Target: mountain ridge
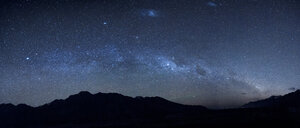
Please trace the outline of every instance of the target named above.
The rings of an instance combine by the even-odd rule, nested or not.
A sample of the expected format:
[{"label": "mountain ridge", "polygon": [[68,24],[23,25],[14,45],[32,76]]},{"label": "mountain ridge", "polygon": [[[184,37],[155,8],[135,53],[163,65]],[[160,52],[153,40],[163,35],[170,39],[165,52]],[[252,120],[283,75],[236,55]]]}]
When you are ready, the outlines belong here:
[{"label": "mountain ridge", "polygon": [[290,107],[296,108],[300,108],[300,90],[296,90],[296,91],[288,93],[288,94],[276,96],[272,96],[268,98],[256,101],[250,102],[241,106],[241,108],[292,108]]},{"label": "mountain ridge", "polygon": [[300,90],[296,91],[282,96],[273,96],[266,99],[248,103],[251,104],[268,101],[270,107],[259,106],[255,107],[245,107],[232,109],[214,110],[208,109],[202,106],[185,105],[172,102],[160,97],[143,97],[139,96],[135,97],[131,97],[116,93],[101,93],[92,94],[86,91],[82,91],[77,94],[71,95],[64,99],[58,99],[43,105],[36,107],[32,107],[25,104],[14,105],[12,104],[0,104],[0,127],[6,127],[19,128],[27,127],[32,128],[49,127],[54,128],[69,127],[92,128],[113,127],[134,128],[147,127],[145,128],[160,127],[233,127],[298,127],[300,123]]},{"label": "mountain ridge", "polygon": [[192,106],[184,105],[172,102],[160,97],[132,97],[126,96],[116,93],[100,93],[92,94],[86,91],[82,91],[77,94],[71,95],[68,98],[55,100],[51,102],[37,107],[33,107],[23,104],[18,105],[8,104],[0,104],[0,125],[9,126],[13,125],[16,126],[26,126],[27,124],[34,125],[42,125],[46,124],[48,125],[57,124],[74,123],[103,122],[115,120],[134,119],[142,119],[146,120],[148,119],[163,118],[171,115],[202,112],[207,110],[207,108],[200,106]]}]

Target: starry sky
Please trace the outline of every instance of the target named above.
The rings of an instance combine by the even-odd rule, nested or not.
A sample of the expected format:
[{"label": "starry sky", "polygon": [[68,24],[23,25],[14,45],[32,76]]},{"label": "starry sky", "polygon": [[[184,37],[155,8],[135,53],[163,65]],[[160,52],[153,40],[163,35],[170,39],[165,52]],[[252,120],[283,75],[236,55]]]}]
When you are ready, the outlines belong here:
[{"label": "starry sky", "polygon": [[184,104],[202,105],[213,108],[222,108],[235,107],[254,100],[265,98],[271,95],[281,95],[300,88],[300,1],[294,0],[5,0],[0,2],[0,103],[24,103],[34,106],[38,106],[56,99],[62,99],[81,91],[100,92],[114,92],[132,96],[160,96],[172,101]]}]

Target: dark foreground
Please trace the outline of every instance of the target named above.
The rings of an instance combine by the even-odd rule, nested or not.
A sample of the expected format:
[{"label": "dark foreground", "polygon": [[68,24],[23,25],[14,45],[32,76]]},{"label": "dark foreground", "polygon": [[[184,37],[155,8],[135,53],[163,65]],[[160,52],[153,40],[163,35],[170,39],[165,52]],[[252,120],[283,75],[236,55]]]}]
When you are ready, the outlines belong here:
[{"label": "dark foreground", "polygon": [[87,92],[83,92],[71,96],[64,100],[57,100],[39,107],[32,107],[25,105],[19,105],[15,106],[11,104],[4,104],[0,105],[0,128],[26,128],[24,127],[32,128],[111,128],[115,127],[128,128],[166,128],[170,127],[175,128],[186,128],[219,127],[242,128],[273,127],[296,128],[300,127],[300,90],[286,95],[278,97],[272,97],[268,99],[247,104],[238,109],[216,110],[210,110],[200,106],[191,106],[183,105],[171,102],[159,97],[139,97],[133,98],[114,93],[104,94],[106,93],[91,94]]}]

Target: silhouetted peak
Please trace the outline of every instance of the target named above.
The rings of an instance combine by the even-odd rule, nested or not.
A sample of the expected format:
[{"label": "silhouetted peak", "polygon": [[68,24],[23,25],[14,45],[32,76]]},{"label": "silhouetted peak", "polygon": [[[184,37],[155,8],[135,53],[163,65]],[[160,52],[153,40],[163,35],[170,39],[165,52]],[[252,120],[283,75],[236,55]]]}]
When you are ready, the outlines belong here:
[{"label": "silhouetted peak", "polygon": [[71,95],[70,95],[68,99],[70,98],[77,97],[85,97],[94,95],[87,91],[82,91],[77,94]]},{"label": "silhouetted peak", "polygon": [[79,95],[92,95],[90,92],[86,91],[82,91],[77,94]]},{"label": "silhouetted peak", "polygon": [[297,90],[295,91],[285,95],[287,97],[292,97],[296,98],[296,97],[300,98],[300,90]]},{"label": "silhouetted peak", "polygon": [[300,94],[300,89],[298,89],[293,93]]},{"label": "silhouetted peak", "polygon": [[17,107],[22,108],[33,108],[31,106],[24,104],[18,104]]},{"label": "silhouetted peak", "polygon": [[[87,91],[82,91],[77,94],[72,95],[67,98],[66,100],[68,101],[72,101],[79,102],[89,99],[94,96],[94,95]],[[58,101],[61,102],[65,102],[63,101]]]}]

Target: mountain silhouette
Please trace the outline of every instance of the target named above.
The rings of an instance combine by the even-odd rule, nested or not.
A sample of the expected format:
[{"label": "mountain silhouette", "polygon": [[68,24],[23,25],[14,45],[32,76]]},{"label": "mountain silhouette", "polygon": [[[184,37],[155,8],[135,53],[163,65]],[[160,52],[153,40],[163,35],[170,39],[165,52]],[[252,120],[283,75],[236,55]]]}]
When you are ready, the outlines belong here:
[{"label": "mountain silhouette", "polygon": [[291,111],[300,111],[300,90],[296,90],[295,92],[292,92],[288,94],[281,96],[271,96],[271,97],[266,99],[253,102],[248,103],[242,106],[242,108],[265,108],[282,109],[289,109]]},{"label": "mountain silhouette", "polygon": [[273,96],[267,99],[249,103],[244,105],[240,108],[231,109],[215,110],[208,109],[202,106],[195,106],[178,104],[159,97],[130,97],[115,93],[100,93],[94,94],[84,91],[74,95],[72,95],[63,100],[54,100],[53,102],[37,107],[33,107],[23,104],[16,105],[10,104],[0,104],[0,128],[40,128],[42,127],[53,128],[114,128],[118,127],[127,128],[166,128],[170,127],[185,128],[187,127],[192,128],[204,127],[213,128],[225,127],[236,128],[281,127],[292,127],[296,128],[300,127],[300,113],[299,109],[300,99],[300,90],[296,91],[282,96]]},{"label": "mountain silhouette", "polygon": [[134,98],[115,93],[101,93],[93,94],[83,91],[78,94],[69,96],[66,100],[54,100],[53,102],[37,107],[31,107],[25,104],[21,104],[16,106],[11,104],[4,104],[0,105],[0,126],[8,126],[21,127],[31,125],[41,126],[42,125],[49,125],[70,124],[68,123],[77,124],[90,123],[97,122],[97,123],[122,120],[135,119],[149,120],[156,119],[164,118],[167,116],[173,116],[185,114],[190,114],[202,112],[208,110],[202,106],[191,106],[175,103],[159,97],[138,97]]}]

